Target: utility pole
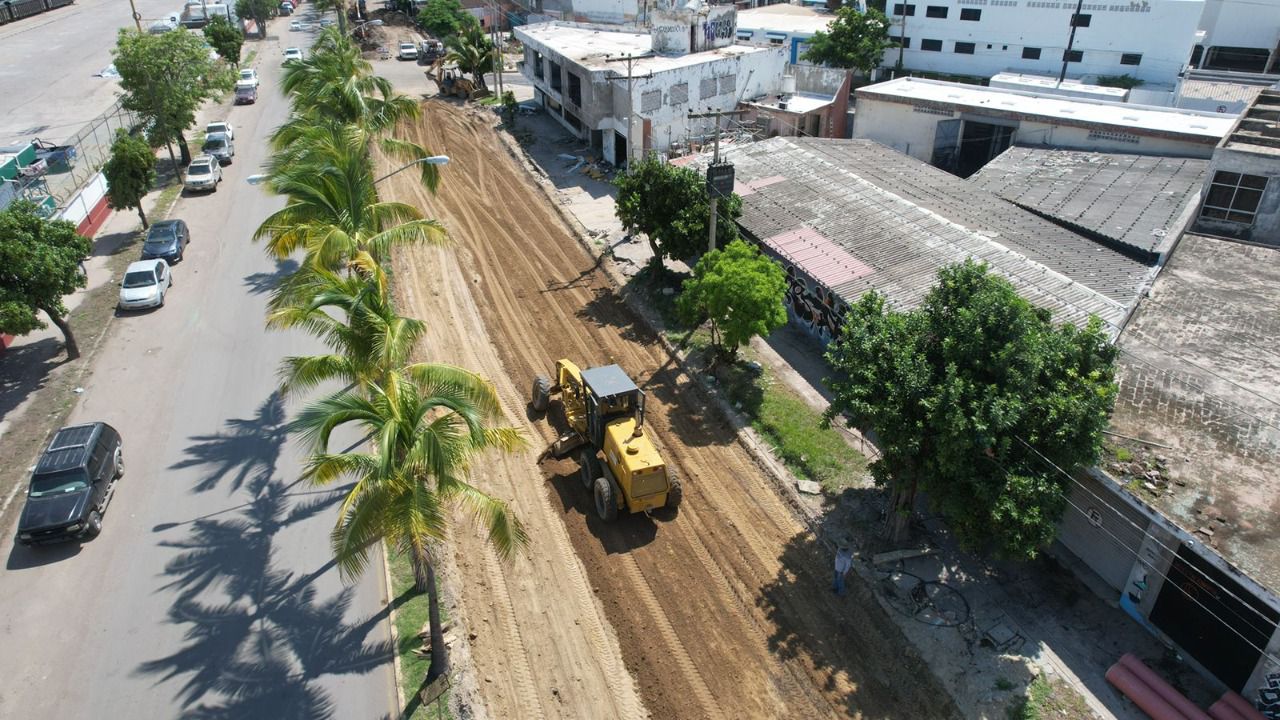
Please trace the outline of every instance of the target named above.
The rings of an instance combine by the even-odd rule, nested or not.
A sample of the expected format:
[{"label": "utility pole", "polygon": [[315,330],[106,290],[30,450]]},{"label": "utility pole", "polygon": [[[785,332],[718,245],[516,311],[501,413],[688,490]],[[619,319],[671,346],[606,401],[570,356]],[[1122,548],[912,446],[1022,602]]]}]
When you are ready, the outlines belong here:
[{"label": "utility pole", "polygon": [[[720,120],[723,115],[738,115],[747,112],[742,110],[725,111],[715,110],[715,111],[697,114],[691,112],[687,117],[691,119],[708,118],[715,118],[715,128],[713,146],[713,167],[719,166],[720,162],[719,150],[720,138]],[[714,188],[709,187],[710,212],[709,225],[709,238],[708,251],[714,251],[716,244],[716,236],[718,216],[718,203],[719,195]]]},{"label": "utility pole", "polygon": [[627,127],[627,141],[628,145],[625,170],[629,171],[631,158],[635,148],[633,129],[633,123],[635,112],[633,89],[633,80],[637,78],[644,79],[652,77],[652,71],[640,76],[635,76],[632,72],[632,65],[635,60],[653,56],[649,53],[644,55],[636,56],[630,54],[617,58],[612,58],[606,55],[606,62],[627,62],[627,74],[623,76],[615,74],[610,80],[627,79],[628,106]]},{"label": "utility pole", "polygon": [[504,60],[502,52],[501,35],[499,28],[500,18],[500,9],[496,0],[494,0],[490,6],[493,12],[493,20],[490,27],[491,41],[494,45],[494,71],[498,96],[500,103],[503,95],[503,78]]},{"label": "utility pole", "polygon": [[133,18],[135,22],[138,32],[141,33],[142,31],[141,22],[140,24],[141,17],[140,13],[137,11],[136,7],[135,0],[130,0],[130,4],[132,12]]},{"label": "utility pole", "polygon": [[1066,51],[1065,49],[1062,66],[1056,86],[1060,86],[1064,79],[1066,74],[1070,55],[1072,49],[1077,26],[1077,20],[1081,10],[1083,0],[1077,0],[1076,8],[1070,19],[1070,30]]},{"label": "utility pole", "polygon": [[904,49],[906,25],[907,21],[907,6],[905,1],[901,4],[902,10],[900,31],[899,38],[899,51],[896,69],[900,73],[904,63]]}]

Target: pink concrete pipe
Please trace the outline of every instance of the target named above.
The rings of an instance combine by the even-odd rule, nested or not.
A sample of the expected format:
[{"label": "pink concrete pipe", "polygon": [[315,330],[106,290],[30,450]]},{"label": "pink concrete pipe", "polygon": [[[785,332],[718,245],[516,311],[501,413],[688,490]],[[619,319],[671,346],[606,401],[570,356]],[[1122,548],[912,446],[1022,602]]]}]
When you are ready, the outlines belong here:
[{"label": "pink concrete pipe", "polygon": [[1265,716],[1245,699],[1236,693],[1228,690],[1220,699],[1218,703],[1226,703],[1238,714],[1241,720],[1266,720]]},{"label": "pink concrete pipe", "polygon": [[1118,662],[1105,673],[1105,678],[1140,709],[1154,720],[1187,720],[1186,717],[1160,696],[1155,690],[1145,683],[1127,667]]},{"label": "pink concrete pipe", "polygon": [[1184,717],[1188,720],[1213,720],[1210,716],[1180,693],[1132,654],[1128,653],[1120,659],[1119,664],[1127,668],[1143,682],[1149,686],[1163,699],[1172,706]]},{"label": "pink concrete pipe", "polygon": [[1246,718],[1238,713],[1234,707],[1223,697],[1209,707],[1208,714],[1215,720],[1246,720]]}]

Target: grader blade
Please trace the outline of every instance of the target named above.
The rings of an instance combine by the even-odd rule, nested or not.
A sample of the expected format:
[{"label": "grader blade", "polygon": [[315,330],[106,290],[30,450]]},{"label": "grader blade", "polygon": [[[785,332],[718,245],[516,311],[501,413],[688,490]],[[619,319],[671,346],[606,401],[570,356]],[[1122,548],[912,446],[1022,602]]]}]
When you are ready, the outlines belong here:
[{"label": "grader blade", "polygon": [[552,457],[561,458],[584,444],[586,440],[584,437],[576,432],[569,432],[559,438],[549,447],[548,452]]}]

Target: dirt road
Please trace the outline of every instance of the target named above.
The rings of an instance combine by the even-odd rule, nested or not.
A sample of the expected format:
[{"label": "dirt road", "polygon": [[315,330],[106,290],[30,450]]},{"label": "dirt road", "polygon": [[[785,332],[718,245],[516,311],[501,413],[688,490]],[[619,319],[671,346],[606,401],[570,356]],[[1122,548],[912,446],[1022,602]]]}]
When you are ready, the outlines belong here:
[{"label": "dirt road", "polygon": [[[856,583],[848,596],[836,599],[828,590],[830,559],[789,511],[722,418],[706,404],[644,326],[627,310],[606,277],[548,203],[527,172],[504,149],[485,117],[470,116],[452,105],[430,100],[423,120],[400,134],[452,158],[438,196],[430,197],[406,177],[396,178],[387,195],[419,205],[446,224],[457,245],[453,251],[415,250],[398,259],[395,270],[405,312],[427,320],[432,331],[425,345],[431,358],[462,363],[497,380],[510,417],[527,428],[536,448],[479,474],[487,490],[513,501],[535,542],[527,557],[504,569],[494,562],[477,532],[460,528],[456,536],[464,606],[485,701],[492,717],[635,717],[647,713],[660,718],[757,717],[950,717],[958,713],[871,596]],[[560,356],[588,365],[620,363],[649,394],[646,417],[667,459],[684,478],[685,498],[677,518],[663,521],[635,515],[606,526],[596,519],[572,461],[535,463],[536,454],[554,435],[544,420],[528,415],[525,403],[534,374],[547,372]]]}]

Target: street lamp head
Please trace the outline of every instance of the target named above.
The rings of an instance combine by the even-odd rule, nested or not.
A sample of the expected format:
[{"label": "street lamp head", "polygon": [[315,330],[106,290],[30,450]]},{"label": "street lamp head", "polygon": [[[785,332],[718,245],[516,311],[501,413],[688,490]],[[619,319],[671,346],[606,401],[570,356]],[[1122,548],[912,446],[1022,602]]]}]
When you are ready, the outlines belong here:
[{"label": "street lamp head", "polygon": [[450,157],[443,155],[439,155],[437,156],[432,156],[422,159],[420,162],[433,165],[444,165],[450,163]]},{"label": "street lamp head", "polygon": [[268,174],[251,174],[245,178],[246,182],[251,185],[257,185],[262,183],[269,179]]}]

